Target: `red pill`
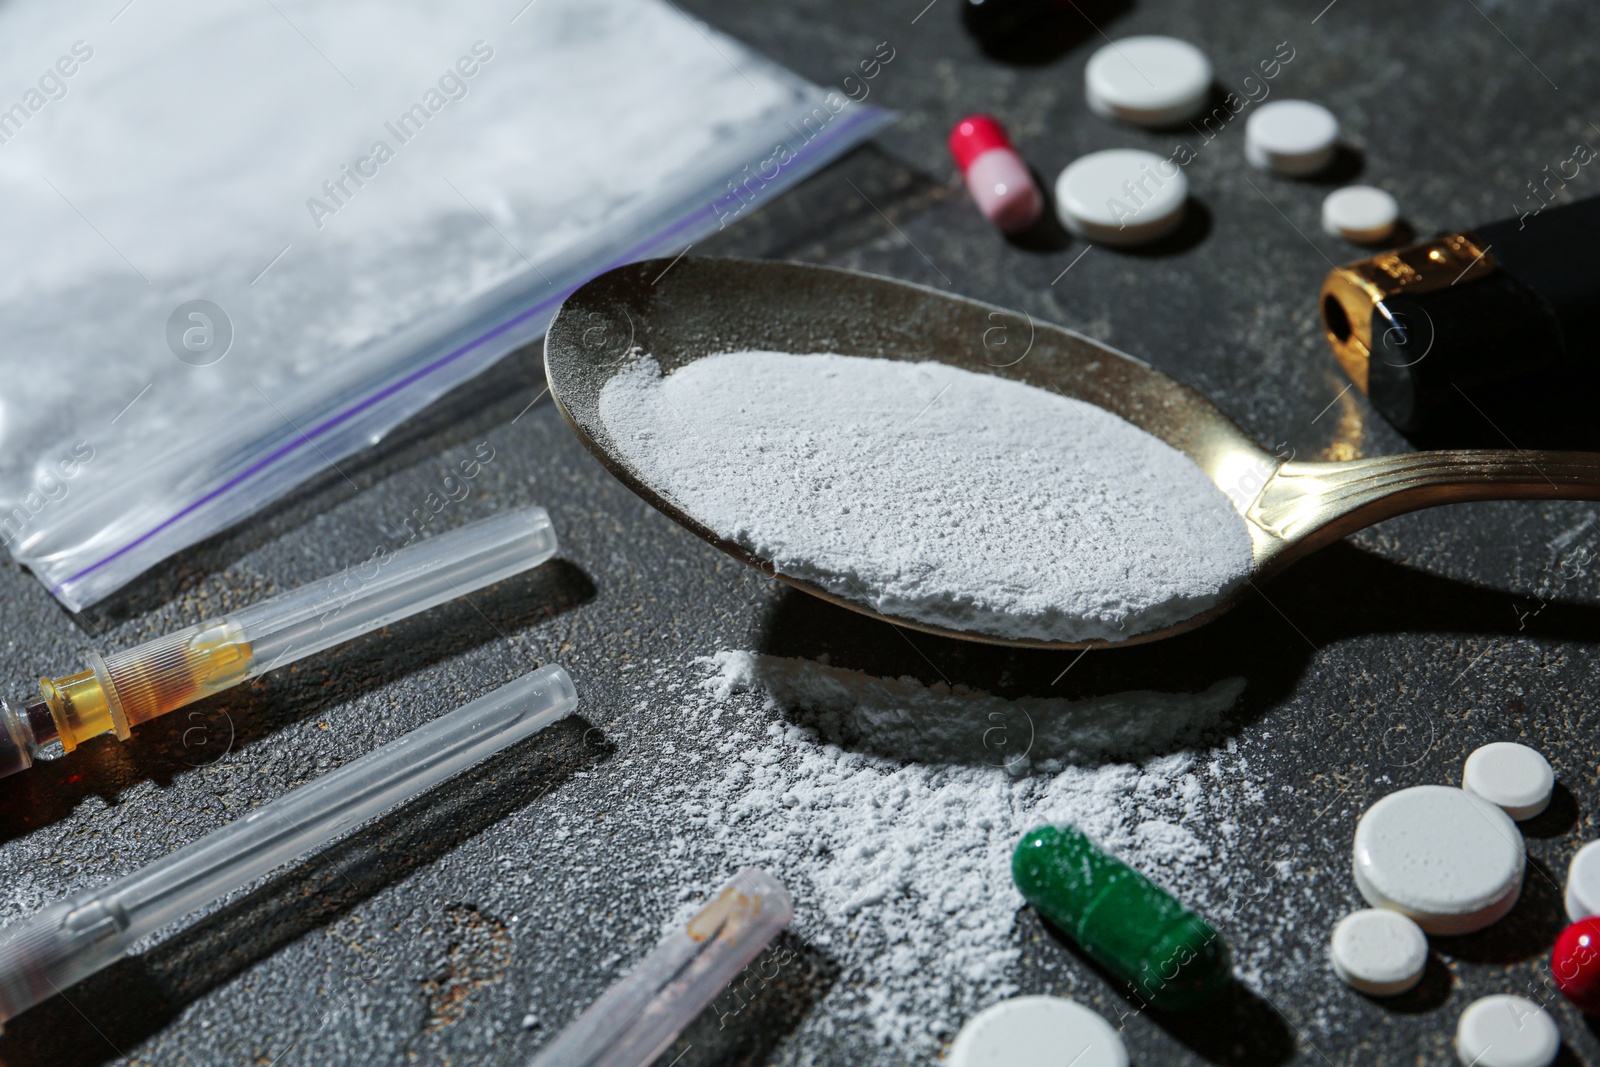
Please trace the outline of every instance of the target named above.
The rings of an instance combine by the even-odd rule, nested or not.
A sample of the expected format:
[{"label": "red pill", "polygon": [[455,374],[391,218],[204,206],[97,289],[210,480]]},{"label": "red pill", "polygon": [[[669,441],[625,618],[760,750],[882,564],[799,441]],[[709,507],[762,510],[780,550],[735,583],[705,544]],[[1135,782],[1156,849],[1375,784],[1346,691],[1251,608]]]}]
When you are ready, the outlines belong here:
[{"label": "red pill", "polygon": [[949,137],[950,152],[963,173],[969,192],[982,214],[1003,231],[1012,233],[1027,229],[1041,216],[1044,199],[1026,164],[1015,151],[1004,130],[996,120],[986,115],[972,115],[957,123]]},{"label": "red pill", "polygon": [[1550,967],[1556,985],[1569,1001],[1586,1013],[1600,1014],[1600,917],[1589,917],[1570,924],[1558,937],[1552,951]]}]

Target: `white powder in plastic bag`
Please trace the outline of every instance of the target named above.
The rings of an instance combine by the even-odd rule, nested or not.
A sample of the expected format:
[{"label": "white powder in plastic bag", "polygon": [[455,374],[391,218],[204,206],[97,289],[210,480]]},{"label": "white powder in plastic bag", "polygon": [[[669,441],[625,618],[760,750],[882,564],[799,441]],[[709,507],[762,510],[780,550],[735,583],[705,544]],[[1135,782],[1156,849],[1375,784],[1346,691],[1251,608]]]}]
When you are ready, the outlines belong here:
[{"label": "white powder in plastic bag", "polygon": [[[73,6],[23,0],[0,7],[0,68],[16,75],[0,94],[0,536],[70,607],[92,602],[155,561],[224,527],[356,449],[499,355],[538,336],[548,309],[508,333],[501,328],[526,305],[550,301],[611,261],[672,252],[719,222],[712,202],[780,140],[808,154],[777,185],[851,142],[862,110],[776,67],[660,0],[458,0],[443,4],[420,0],[142,0],[89,20]],[[210,302],[202,321],[183,310],[195,299]]]}]

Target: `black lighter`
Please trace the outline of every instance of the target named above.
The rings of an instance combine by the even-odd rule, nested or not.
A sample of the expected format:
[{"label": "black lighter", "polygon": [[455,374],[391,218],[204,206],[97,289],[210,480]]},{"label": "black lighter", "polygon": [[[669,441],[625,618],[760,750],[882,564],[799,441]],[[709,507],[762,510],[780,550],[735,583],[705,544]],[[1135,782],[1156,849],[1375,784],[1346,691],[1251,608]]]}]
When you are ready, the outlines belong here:
[{"label": "black lighter", "polygon": [[1593,198],[1457,233],[1339,267],[1329,273],[1321,290],[1321,314],[1330,345],[1344,370],[1387,420],[1413,441],[1431,446],[1600,447],[1600,422],[1595,409],[1600,362],[1600,198]]}]

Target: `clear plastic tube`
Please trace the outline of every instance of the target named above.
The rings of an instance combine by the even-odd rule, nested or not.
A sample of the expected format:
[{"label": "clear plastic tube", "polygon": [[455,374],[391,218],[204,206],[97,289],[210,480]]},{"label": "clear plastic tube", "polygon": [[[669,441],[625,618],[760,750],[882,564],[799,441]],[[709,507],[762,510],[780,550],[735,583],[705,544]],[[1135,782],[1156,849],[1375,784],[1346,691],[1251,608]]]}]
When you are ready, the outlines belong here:
[{"label": "clear plastic tube", "polygon": [[56,679],[41,679],[42,700],[17,711],[0,701],[0,777],[29,767],[38,747],[59,737],[68,753],[88,738],[112,731],[125,741],[134,726],[266,672],[541,564],[559,548],[546,510],[532,506],[503,513],[393,551],[381,547],[366,562],[220,618],[192,626],[106,658],[90,653],[88,670]]},{"label": "clear plastic tube", "polygon": [[538,507],[506,512],[437,536],[396,552],[375,554],[371,560],[340,575],[296,589],[244,609],[228,617],[239,629],[241,639],[251,645],[252,663],[244,677],[254,677],[515,574],[548,560],[559,547],[547,513]]},{"label": "clear plastic tube", "polygon": [[119,959],[136,940],[244,885],[285,862],[310,853],[348,829],[393,806],[421,794],[446,779],[571,713],[577,705],[576,690],[563,668],[553,665],[539,669],[259,808],[235,822],[108,886],[79,893],[8,929],[0,946],[0,1023]]},{"label": "clear plastic tube", "polygon": [[637,966],[611,987],[537,1055],[529,1067],[643,1067],[656,1059],[697,1015],[786,927],[794,912],[789,892],[775,878],[759,868],[745,868],[736,873],[694,917],[668,934]]}]

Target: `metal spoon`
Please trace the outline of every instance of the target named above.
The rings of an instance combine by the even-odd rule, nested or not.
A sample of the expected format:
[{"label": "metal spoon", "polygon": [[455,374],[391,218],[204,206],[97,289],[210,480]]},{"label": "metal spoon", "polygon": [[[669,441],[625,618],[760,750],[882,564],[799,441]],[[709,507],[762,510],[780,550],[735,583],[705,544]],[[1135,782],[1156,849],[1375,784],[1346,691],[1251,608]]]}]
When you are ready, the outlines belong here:
[{"label": "metal spoon", "polygon": [[1254,583],[1328,543],[1386,518],[1445,503],[1508,499],[1600,499],[1600,453],[1483,450],[1420,452],[1340,462],[1286,461],[1260,447],[1205,397],[1130,356],[1063,328],[983,303],[900,281],[828,267],[724,258],[644,261],[610,271],[583,285],[564,302],[546,334],[546,373],[551,393],[574,432],[613,474],[651,504],[713,545],[795,587],[855,611],[925,632],[975,641],[1031,647],[1076,648],[1149,642],[1194,628],[1230,609],[1246,594],[1247,584],[1216,606],[1177,625],[1133,634],[1120,641],[1062,642],[1008,639],[883,615],[865,604],[774,571],[773,564],[713,532],[674,505],[618,455],[597,412],[603,386],[637,348],[654,356],[666,373],[709,354],[748,349],[802,353],[823,352],[912,361],[935,359],[967,370],[1010,378],[1105,408],[1184,453],[1227,494],[1248,525],[1254,544]]}]

